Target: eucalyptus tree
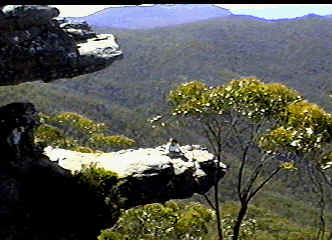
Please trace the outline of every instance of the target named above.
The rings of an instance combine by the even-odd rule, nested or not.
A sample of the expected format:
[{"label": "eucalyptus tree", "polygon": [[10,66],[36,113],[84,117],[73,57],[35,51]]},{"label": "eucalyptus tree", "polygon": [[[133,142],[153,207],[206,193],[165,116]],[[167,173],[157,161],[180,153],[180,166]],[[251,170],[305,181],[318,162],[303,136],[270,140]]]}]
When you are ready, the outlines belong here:
[{"label": "eucalyptus tree", "polygon": [[[296,169],[295,162],[303,151],[311,152],[315,149],[322,149],[330,140],[329,130],[331,117],[317,106],[304,101],[298,92],[281,84],[275,83],[266,84],[255,78],[245,78],[238,80],[234,80],[223,86],[210,87],[198,81],[182,84],[170,92],[168,100],[171,106],[171,113],[176,119],[189,120],[199,124],[219,162],[225,157],[225,153],[232,153],[238,156],[241,162],[237,167],[237,193],[241,206],[233,228],[233,240],[238,239],[241,225],[247,211],[249,203],[258,192],[275,176],[282,170],[292,171]],[[223,238],[218,202],[218,189],[216,181],[215,186],[215,204],[220,240]],[[313,110],[314,118],[306,118],[304,112]],[[314,138],[308,142],[302,140],[303,136],[310,136]],[[315,156],[315,160],[322,158]]]},{"label": "eucalyptus tree", "polygon": [[329,233],[328,239],[332,239],[332,232],[326,233],[327,225],[324,214],[327,203],[326,199],[331,191],[332,184],[330,179],[331,173],[327,172],[331,169],[332,163],[332,116],[322,108],[315,104],[310,103],[306,101],[302,101],[288,106],[283,116],[283,125],[275,128],[266,135],[262,137],[261,146],[267,150],[280,151],[285,149],[289,152],[295,153],[298,157],[298,161],[303,163],[302,166],[308,178],[313,185],[319,198],[317,202],[320,211],[318,225],[318,229],[316,239],[318,240],[325,239]]}]

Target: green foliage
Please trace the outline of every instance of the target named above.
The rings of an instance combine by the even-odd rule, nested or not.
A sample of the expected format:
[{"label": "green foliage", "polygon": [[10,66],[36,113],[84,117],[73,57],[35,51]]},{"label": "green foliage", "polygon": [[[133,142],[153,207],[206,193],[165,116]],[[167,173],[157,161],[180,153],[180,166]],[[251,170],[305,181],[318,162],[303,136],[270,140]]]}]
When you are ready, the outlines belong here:
[{"label": "green foliage", "polygon": [[117,136],[105,136],[101,134],[95,134],[97,135],[93,135],[89,138],[89,142],[93,147],[97,148],[101,148],[107,146],[113,148],[127,148],[131,147],[136,146],[136,142],[133,140],[127,137],[119,135]]},{"label": "green foliage", "polygon": [[41,144],[45,146],[59,147],[62,148],[73,150],[83,150],[83,147],[79,146],[76,140],[72,138],[65,135],[63,131],[62,131],[58,128],[57,127],[46,124],[41,124],[35,131],[35,143],[37,144]]},{"label": "green foliage", "polygon": [[[253,240],[264,240],[268,239],[279,240],[286,240],[290,239],[295,240],[304,240],[313,239],[315,235],[315,230],[311,227],[305,227],[294,223],[290,221],[283,217],[279,216],[277,211],[275,212],[271,209],[262,206],[258,207],[255,205],[249,205],[248,214],[244,220],[241,227],[240,239]],[[235,222],[234,220],[239,209],[239,204],[234,202],[227,202],[224,206],[223,211],[224,213],[223,220],[225,227],[225,238],[230,240],[232,236],[232,232],[231,229]]]},{"label": "green foliage", "polygon": [[272,130],[266,132],[260,136],[259,141],[260,146],[265,150],[269,152],[276,152],[286,150],[294,152],[307,152],[315,150],[319,150],[331,141],[332,117],[320,107],[314,104],[302,100],[302,98],[296,91],[289,88],[284,85],[274,83],[266,84],[255,78],[245,78],[238,80],[233,80],[229,84],[212,88],[208,88],[205,84],[198,82],[192,82],[180,85],[174,90],[170,92],[168,100],[173,107],[172,114],[186,116],[198,115],[201,117],[208,114],[217,114],[221,115],[230,111],[234,112],[254,121],[264,121],[269,120],[274,122]]},{"label": "green foliage", "polygon": [[332,152],[330,152],[326,154],[321,158],[320,163],[322,167],[324,170],[329,168],[332,167]]},{"label": "green foliage", "polygon": [[[255,219],[251,218],[250,219],[246,218],[242,221],[241,228],[240,239],[243,240],[248,240],[255,239],[257,230],[257,222]],[[226,240],[231,240],[233,236],[233,227],[235,223],[235,217],[228,214],[223,216],[222,223],[224,227],[224,235]]]},{"label": "green foliage", "polygon": [[96,151],[88,147],[82,146],[78,146],[72,149],[74,151],[85,153],[95,153]]},{"label": "green foliage", "polygon": [[64,112],[52,117],[42,113],[39,114],[42,124],[35,130],[35,142],[48,146],[58,147],[80,152],[88,153],[92,153],[96,151],[95,149],[101,149],[105,151],[109,151],[136,146],[136,142],[129,138],[121,135],[105,136],[107,129],[106,125],[102,123],[97,123],[79,114],[66,112]]},{"label": "green foliage", "polygon": [[[103,230],[97,240],[156,239],[197,239],[216,240],[217,234],[214,229],[214,212],[202,205],[194,203],[189,203],[170,201],[163,204],[150,204],[138,207],[125,211],[121,216],[116,225],[111,228]],[[264,194],[255,205],[249,205],[248,215],[242,223],[240,237],[241,240],[264,240],[268,239],[277,240],[303,240],[314,239],[315,233],[315,229],[311,226],[306,226],[294,223],[293,221],[279,215],[280,211],[284,213],[290,212],[292,218],[297,219],[295,213],[299,215],[308,210],[309,214],[302,217],[307,218],[312,214],[305,204],[298,207],[299,201],[294,202]],[[224,228],[224,240],[232,240],[232,229],[235,223],[236,215],[239,209],[239,204],[232,201],[229,201],[223,204],[223,212],[222,221]],[[303,209],[296,212],[297,208],[301,209],[302,206]],[[279,209],[274,211],[275,206]]]},{"label": "green foliage", "polygon": [[53,126],[51,126],[47,124],[41,124],[35,131],[35,141],[36,143],[41,142],[45,143],[46,145],[50,145],[55,143],[59,141],[59,140],[63,140],[64,137],[62,132],[57,128]]},{"label": "green foliage", "polygon": [[[255,78],[243,78],[239,80],[233,80],[228,84],[215,87],[210,87],[198,82],[192,82],[178,86],[175,90],[170,92],[168,100],[171,106],[171,115],[191,121],[196,120],[202,129],[218,159],[223,159],[223,152],[239,151],[240,164],[237,177],[237,190],[239,199],[241,203],[241,208],[233,226],[233,239],[241,239],[241,228],[245,219],[248,204],[252,199],[280,170],[293,171],[297,169],[294,162],[288,158],[279,161],[278,157],[285,152],[293,152],[298,158],[302,153],[320,150],[331,142],[331,116],[316,105],[303,101],[301,96],[295,91],[281,84],[270,83],[266,84]],[[229,142],[236,142],[240,150],[235,147]],[[311,157],[310,161],[318,162],[317,157]]]},{"label": "green foliage", "polygon": [[261,144],[266,150],[281,149],[285,148],[290,151],[297,152],[307,152],[320,150],[332,140],[331,130],[332,124],[332,117],[320,107],[314,104],[312,104],[306,101],[302,101],[289,105],[285,110],[283,117],[284,122],[283,126],[278,127],[262,137]]},{"label": "green foliage", "polygon": [[102,168],[96,167],[96,165],[92,164],[91,165],[83,167],[80,171],[76,171],[74,174],[77,178],[78,183],[87,185],[92,189],[93,189],[103,195],[107,192],[107,185],[114,185],[118,182],[118,178],[117,174]]},{"label": "green foliage", "polygon": [[121,207],[123,203],[124,199],[117,193],[118,181],[118,175],[115,173],[96,166],[96,164],[91,164],[88,166],[83,166],[82,170],[74,172],[74,177],[79,185],[84,186],[89,192],[94,194],[95,198],[99,199],[103,202],[104,208],[105,206],[107,212],[117,214]]},{"label": "green foliage", "polygon": [[69,125],[75,128],[80,131],[84,132],[86,134],[95,134],[105,132],[106,128],[105,124],[101,123],[96,123],[88,118],[76,113],[70,112],[63,112],[49,119],[49,121],[56,123],[54,124],[65,125]]},{"label": "green foliage", "polygon": [[208,208],[196,203],[186,204],[179,202],[169,201],[163,205],[161,204],[150,204],[128,210],[123,213],[116,225],[109,229],[104,230],[98,238],[98,240],[114,240],[131,239],[135,240],[142,239],[204,239],[209,239],[208,230],[208,225],[212,223],[214,218],[214,212]]},{"label": "green foliage", "polygon": [[190,107],[193,105],[198,104],[197,108],[199,105],[200,101],[202,101],[202,94],[207,91],[207,88],[205,84],[195,81],[197,82],[193,82],[185,83],[179,86],[174,90],[171,91],[168,98],[169,102],[174,105],[184,105]]},{"label": "green foliage", "polygon": [[266,84],[255,78],[245,78],[238,80],[232,80],[229,84],[212,88],[208,88],[203,83],[195,82],[186,83],[181,85],[174,90],[170,92],[168,100],[174,107],[173,114],[193,114],[212,113],[221,114],[231,109],[254,120],[260,120],[269,117],[274,116],[282,111],[289,104],[301,99],[297,92],[281,84],[274,83]]},{"label": "green foliage", "polygon": [[276,83],[264,84],[260,80],[253,78],[247,78],[249,79],[233,80],[229,85],[225,87],[225,98],[228,100],[229,104],[233,106],[236,110],[249,117],[258,120],[276,115],[282,111],[284,107],[291,103],[300,99],[301,98],[296,91],[289,88],[284,85]]}]

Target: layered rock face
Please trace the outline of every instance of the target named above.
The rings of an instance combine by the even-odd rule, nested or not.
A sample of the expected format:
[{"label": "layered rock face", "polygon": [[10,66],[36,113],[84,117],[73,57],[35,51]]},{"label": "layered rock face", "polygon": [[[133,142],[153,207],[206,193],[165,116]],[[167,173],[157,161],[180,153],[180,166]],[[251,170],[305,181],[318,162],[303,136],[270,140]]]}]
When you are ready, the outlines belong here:
[{"label": "layered rock face", "polygon": [[0,85],[11,85],[29,81],[41,80],[46,82],[56,79],[67,77],[72,77],[100,70],[112,63],[115,59],[121,57],[122,53],[113,35],[109,34],[95,35],[86,24],[70,24],[63,21],[54,19],[59,15],[58,9],[45,6],[35,5],[6,5],[0,11]]},{"label": "layered rock face", "polygon": [[56,161],[62,167],[73,172],[81,170],[83,165],[87,166],[94,164],[107,170],[117,173],[120,179],[120,195],[126,197],[126,207],[130,207],[146,203],[167,201],[173,198],[186,198],[190,197],[195,193],[206,193],[214,183],[216,179],[222,178],[225,174],[226,166],[215,159],[214,155],[199,146],[182,146],[183,156],[169,156],[167,145],[163,145],[155,148],[147,148],[123,150],[117,152],[105,153],[80,153],[63,149],[48,147],[45,149],[45,153],[51,161]]},{"label": "layered rock face", "polygon": [[[0,163],[0,239],[57,239],[49,236],[53,235],[58,237],[67,233],[60,222],[59,228],[60,230],[58,234],[48,224],[54,223],[54,218],[62,216],[58,213],[64,214],[68,210],[65,205],[66,201],[59,201],[59,196],[70,191],[65,189],[66,184],[73,186],[70,172],[58,166],[49,160],[46,156],[42,155],[42,149],[38,149],[34,144],[33,138],[33,130],[39,123],[37,112],[31,103],[13,103],[0,108],[0,147],[2,151],[2,157]],[[54,199],[58,199],[57,202],[64,207],[54,206]],[[73,196],[67,195],[69,205]],[[75,219],[72,214],[68,214],[68,218]],[[49,223],[43,223],[44,220]]]}]

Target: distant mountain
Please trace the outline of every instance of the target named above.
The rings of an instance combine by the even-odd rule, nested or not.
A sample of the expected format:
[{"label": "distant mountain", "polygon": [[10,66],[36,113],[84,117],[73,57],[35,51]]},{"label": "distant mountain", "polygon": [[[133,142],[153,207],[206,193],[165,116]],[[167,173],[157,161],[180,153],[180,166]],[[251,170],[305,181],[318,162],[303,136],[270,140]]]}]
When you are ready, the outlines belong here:
[{"label": "distant mountain", "polygon": [[250,15],[266,19],[274,20],[279,19],[287,19],[298,18],[303,16],[312,14],[322,16],[330,15],[332,11],[332,4],[312,4],[300,5],[302,4],[296,5],[291,4],[275,5],[271,4],[270,7],[266,8],[259,9],[255,8],[241,9],[236,9],[232,10],[232,13],[238,15],[238,14],[243,15]]},{"label": "distant mountain", "polygon": [[109,27],[121,29],[149,29],[197,22],[202,20],[206,20],[215,18],[219,18],[231,15],[231,11],[209,4],[159,4],[152,6],[136,6],[116,8],[108,8],[91,15],[85,17],[75,18],[67,18],[73,21],[86,21],[93,26],[98,27]]}]

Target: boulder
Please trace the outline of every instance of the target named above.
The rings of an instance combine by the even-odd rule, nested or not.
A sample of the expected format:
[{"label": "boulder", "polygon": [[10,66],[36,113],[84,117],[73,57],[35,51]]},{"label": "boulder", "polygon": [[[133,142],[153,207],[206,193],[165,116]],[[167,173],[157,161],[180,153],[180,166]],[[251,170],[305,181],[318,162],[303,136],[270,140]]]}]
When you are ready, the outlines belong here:
[{"label": "boulder", "polygon": [[118,44],[115,38],[112,34],[105,34],[101,36],[94,33],[86,23],[69,23],[62,19],[57,20],[56,18],[59,14],[59,9],[42,5],[6,5],[0,11],[0,85],[11,85],[18,84],[23,82],[41,80],[46,82],[61,78],[70,78],[100,70],[108,66],[116,59],[121,58],[122,53]]},{"label": "boulder", "polygon": [[118,174],[121,184],[120,193],[127,199],[126,206],[130,207],[146,203],[157,202],[161,202],[176,198],[186,198],[190,197],[195,193],[205,194],[213,185],[217,176],[217,180],[223,177],[225,173],[226,167],[223,163],[219,163],[214,156],[205,149],[198,146],[181,146],[184,156],[169,156],[167,144],[153,148],[144,148],[124,150],[107,153],[81,153],[63,149],[48,147],[44,149],[44,153],[51,161],[55,161],[63,168],[73,172],[81,170],[83,166],[88,166],[92,164]]}]

